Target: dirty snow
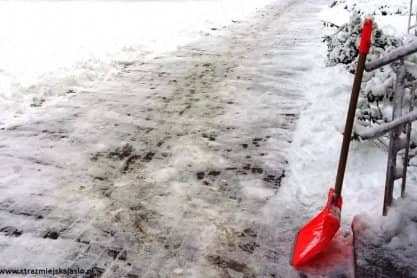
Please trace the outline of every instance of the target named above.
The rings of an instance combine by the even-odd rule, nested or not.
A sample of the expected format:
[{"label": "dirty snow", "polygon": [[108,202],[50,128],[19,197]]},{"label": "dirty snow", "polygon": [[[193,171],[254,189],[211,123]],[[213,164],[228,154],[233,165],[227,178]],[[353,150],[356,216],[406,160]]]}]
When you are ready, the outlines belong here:
[{"label": "dirty snow", "polygon": [[[1,146],[0,223],[1,267],[74,267],[93,268],[105,277],[197,277],[256,277],[275,276],[296,277],[300,275],[287,263],[294,232],[303,220],[288,215],[268,221],[267,206],[280,192],[287,174],[290,147],[299,112],[305,104],[305,93],[317,78],[310,73],[322,66],[321,45],[321,24],[317,15],[324,1],[278,1],[248,17],[233,21],[225,28],[215,30],[175,50],[145,57],[140,52],[133,62],[119,64],[120,70],[86,87],[82,77],[78,86],[68,86],[64,78],[42,84],[50,94],[32,102],[32,107],[23,109],[13,120],[3,120],[0,135]],[[287,212],[287,206],[298,210],[298,206],[292,202],[276,204],[271,213]]]},{"label": "dirty snow", "polygon": [[[150,18],[135,17],[135,13],[150,15],[162,5],[170,5],[169,11],[180,11],[186,4],[161,2],[65,3],[74,14],[80,6],[84,8],[79,25],[75,23],[75,30],[80,30],[92,12],[97,11],[97,21],[88,32],[76,32],[72,47],[59,38],[71,31],[68,17],[62,17],[57,3],[1,2],[0,12],[22,32],[12,34],[2,31],[13,42],[22,42],[25,28],[13,13],[20,11],[34,21],[37,13],[30,10],[50,7],[53,12],[41,22],[40,31],[52,18],[63,24],[48,33],[40,33],[45,38],[58,37],[50,41],[36,40],[36,49],[45,49],[37,54],[29,53],[20,60],[15,56],[24,53],[25,47],[14,53],[12,44],[5,44],[12,53],[1,73],[3,106],[0,135],[0,224],[0,267],[92,267],[105,277],[217,277],[294,277],[300,276],[288,263],[294,236],[299,227],[323,207],[329,187],[333,187],[345,116],[353,78],[342,66],[326,67],[326,47],[321,42],[322,35],[328,31],[319,20],[343,23],[351,14],[342,4],[330,9],[327,1],[289,1],[281,0],[253,14],[256,5],[235,12],[236,1],[222,15],[212,16],[224,2],[188,2],[184,13],[172,13],[164,24],[152,19],[161,32],[155,33],[142,23],[144,38],[132,38],[138,25]],[[407,234],[393,234],[389,248],[403,248],[406,241],[415,241],[415,221],[409,208],[416,192],[409,189],[410,199],[396,201],[389,218],[381,218],[387,152],[373,142],[352,142],[343,194],[341,248],[351,245],[350,226],[354,215],[366,213],[375,223],[372,227],[379,231],[404,226]],[[404,16],[385,25],[378,16],[379,24],[394,34],[401,34]],[[108,21],[111,11],[120,12],[121,25],[127,28],[123,34]],[[328,270],[325,275],[351,274],[348,265],[344,269]],[[61,47],[78,54],[61,60]],[[367,3],[364,7],[373,7],[378,1],[341,1],[341,3]],[[98,38],[81,43],[89,32],[97,32]],[[35,63],[46,61],[34,70],[21,65]],[[417,183],[410,166],[409,188]],[[58,53],[54,62],[46,57],[48,53]],[[183,21],[185,12],[196,16]],[[100,34],[102,26],[111,33]],[[342,260],[352,255],[345,250]],[[108,34],[117,35],[114,41]],[[401,262],[414,263],[406,258]]]}]

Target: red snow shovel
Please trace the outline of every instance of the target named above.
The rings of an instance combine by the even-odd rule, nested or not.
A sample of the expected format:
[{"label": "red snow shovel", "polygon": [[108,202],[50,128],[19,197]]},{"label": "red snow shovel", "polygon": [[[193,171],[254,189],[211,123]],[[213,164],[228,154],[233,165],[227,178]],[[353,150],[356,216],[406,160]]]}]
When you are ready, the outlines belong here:
[{"label": "red snow shovel", "polygon": [[367,55],[369,51],[372,31],[372,19],[366,19],[363,27],[359,49],[359,57],[353,87],[345,127],[337,174],[336,177],[335,189],[330,188],[328,195],[328,200],[326,205],[321,212],[300,229],[295,240],[292,257],[290,263],[295,267],[301,266],[315,257],[328,247],[335,234],[338,230],[340,225],[340,213],[342,205],[342,199],[341,194],[348,153],[357,102],[360,90]]}]

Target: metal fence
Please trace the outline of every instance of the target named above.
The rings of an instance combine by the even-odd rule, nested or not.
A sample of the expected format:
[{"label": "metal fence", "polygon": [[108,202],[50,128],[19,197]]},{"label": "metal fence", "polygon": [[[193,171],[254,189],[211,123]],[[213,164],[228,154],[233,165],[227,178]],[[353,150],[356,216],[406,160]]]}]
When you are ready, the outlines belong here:
[{"label": "metal fence", "polygon": [[[386,176],[385,191],[383,209],[383,215],[387,214],[388,209],[392,204],[395,181],[401,179],[401,197],[404,198],[405,194],[407,173],[407,169],[409,162],[410,136],[411,136],[412,122],[417,120],[417,111],[413,111],[413,103],[415,92],[417,88],[417,81],[409,82],[406,79],[406,66],[404,62],[404,58],[409,55],[417,52],[417,41],[408,45],[401,47],[382,57],[367,63],[365,67],[366,71],[372,71],[380,68],[386,65],[390,64],[396,74],[396,79],[393,110],[392,121],[367,130],[356,131],[356,135],[363,139],[376,139],[390,132],[389,137],[388,159]],[[409,107],[404,107],[404,97],[406,88],[410,90],[412,100]],[[417,26],[410,26],[414,28]]]}]

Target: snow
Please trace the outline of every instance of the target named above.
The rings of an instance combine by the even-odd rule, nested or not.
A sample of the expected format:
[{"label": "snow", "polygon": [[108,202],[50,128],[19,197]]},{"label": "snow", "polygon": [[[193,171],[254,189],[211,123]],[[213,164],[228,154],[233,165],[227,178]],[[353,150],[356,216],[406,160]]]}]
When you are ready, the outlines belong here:
[{"label": "snow", "polygon": [[[288,264],[288,259],[273,246],[279,243],[277,229],[290,230],[294,228],[291,222],[278,226],[273,223],[264,223],[261,212],[264,205],[278,190],[285,174],[287,152],[295,122],[303,102],[302,92],[306,89],[299,81],[311,68],[310,47],[320,46],[320,23],[316,15],[322,5],[316,1],[299,2],[279,1],[264,10],[230,24],[225,28],[169,52],[127,63],[101,81],[86,84],[82,78],[77,78],[78,86],[68,86],[66,78],[42,84],[50,96],[42,95],[36,105],[22,110],[18,118],[4,120],[0,134],[1,158],[0,175],[9,178],[0,179],[0,222],[19,230],[23,233],[16,237],[1,232],[0,267],[72,266],[89,267],[95,266],[106,272],[104,277],[124,277],[129,271],[141,277],[166,276],[218,277],[222,275],[245,276],[298,275]],[[23,261],[15,260],[14,247],[24,258],[37,257]],[[48,259],[41,251],[50,249],[54,258]],[[50,230],[60,235],[56,240],[47,237]],[[113,254],[125,253],[126,259],[114,259]],[[70,241],[62,251],[53,248]],[[285,240],[285,254],[291,241]],[[299,36],[307,30],[307,36]]]},{"label": "snow", "polygon": [[373,263],[374,269],[382,266],[381,263],[392,264],[387,269],[388,275],[406,277],[414,277],[417,270],[417,266],[415,260],[417,256],[417,252],[415,247],[417,242],[417,233],[416,212],[417,194],[415,186],[416,180],[415,173],[409,179],[413,185],[407,189],[407,195],[405,199],[394,203],[386,217],[363,214],[354,219],[355,227],[360,243],[358,244],[360,252],[365,252],[363,258],[368,261],[359,261],[359,265],[366,270],[367,264]]},{"label": "snow", "polygon": [[[85,88],[107,79],[125,64],[157,56],[165,52],[172,51],[185,44],[221,30],[224,26],[249,15],[272,0],[249,1],[227,0],[204,0],[202,1],[31,1],[0,1],[0,91],[1,109],[0,122],[11,122],[16,112],[22,113],[30,104],[52,95],[61,95],[73,88]],[[48,84],[59,83],[61,88],[51,91]]]},{"label": "snow", "polygon": [[[95,265],[106,271],[107,277],[124,275],[130,271],[145,277],[165,276],[169,277],[270,276],[299,277],[298,273],[287,263],[296,230],[323,208],[329,188],[334,184],[347,107],[353,78],[344,65],[326,66],[326,47],[321,41],[322,36],[332,31],[320,24],[320,19],[341,25],[348,21],[354,3],[366,14],[373,14],[382,1],[340,0],[334,8],[322,4],[328,1],[278,1],[257,13],[253,12],[270,1],[228,1],[26,2],[0,2],[0,82],[1,115],[0,219],[3,226],[15,227],[24,232],[20,237],[0,236],[0,261],[10,267]],[[355,215],[367,215],[371,230],[388,238],[387,247],[396,250],[416,245],[415,207],[417,176],[410,166],[406,200],[397,199],[387,218],[381,217],[387,155],[385,150],[374,142],[352,141],[343,190],[342,231],[337,236],[341,259],[350,258],[346,246],[351,247],[350,226]],[[388,16],[376,15],[375,19],[384,32],[399,36],[404,34],[405,15],[395,15],[395,11],[406,9],[409,1],[398,1]],[[128,252],[126,262],[110,258],[107,254],[115,250]],[[44,234],[50,230],[59,232],[59,239],[53,242]],[[413,254],[399,258],[399,263],[415,264]],[[17,251],[25,260],[14,258]]]},{"label": "snow", "polygon": [[376,1],[374,0],[335,0],[330,2],[338,9],[342,8],[349,12],[355,11],[359,11],[365,15],[369,14],[376,15],[381,15],[384,11],[388,15],[395,14],[399,15],[403,15],[408,14],[409,5],[410,1],[406,0],[398,0],[394,2],[387,0]]}]

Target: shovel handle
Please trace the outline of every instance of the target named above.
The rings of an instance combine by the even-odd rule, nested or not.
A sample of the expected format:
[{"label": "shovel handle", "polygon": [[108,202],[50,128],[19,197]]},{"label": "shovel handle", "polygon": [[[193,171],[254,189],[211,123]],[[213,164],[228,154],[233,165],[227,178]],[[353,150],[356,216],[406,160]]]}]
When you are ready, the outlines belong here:
[{"label": "shovel handle", "polygon": [[357,104],[360,91],[363,74],[365,67],[366,57],[369,51],[371,43],[372,27],[372,19],[366,19],[362,30],[361,39],[359,49],[359,57],[352,90],[348,111],[346,119],[345,129],[343,135],[343,139],[338,168],[336,177],[335,190],[335,200],[338,200],[341,195],[345,170],[346,168],[348,154],[355,114]]}]

